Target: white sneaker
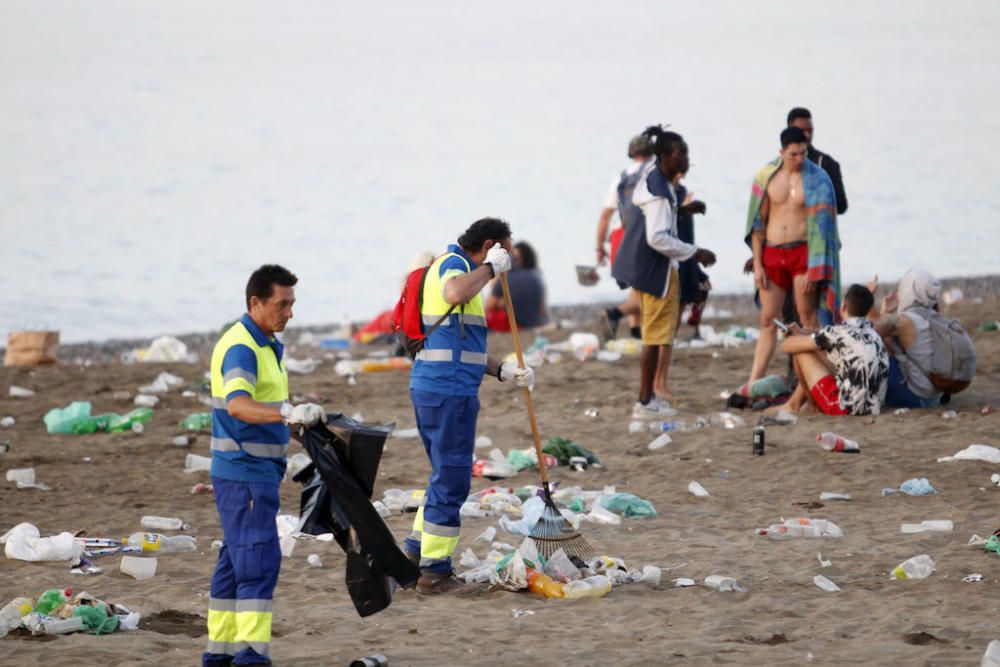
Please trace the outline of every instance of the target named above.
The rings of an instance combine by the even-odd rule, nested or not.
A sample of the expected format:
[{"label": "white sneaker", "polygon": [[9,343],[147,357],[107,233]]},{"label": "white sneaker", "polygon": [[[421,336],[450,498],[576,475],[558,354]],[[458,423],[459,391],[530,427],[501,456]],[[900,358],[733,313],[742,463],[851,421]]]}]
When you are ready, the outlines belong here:
[{"label": "white sneaker", "polygon": [[633,407],[632,414],[633,418],[649,420],[659,419],[663,416],[660,412],[660,406],[654,399],[644,406],[641,402],[636,402]]},{"label": "white sneaker", "polygon": [[677,415],[677,410],[672,408],[668,400],[663,399],[656,395],[655,394],[650,403],[657,403],[659,414],[665,417],[672,417]]}]

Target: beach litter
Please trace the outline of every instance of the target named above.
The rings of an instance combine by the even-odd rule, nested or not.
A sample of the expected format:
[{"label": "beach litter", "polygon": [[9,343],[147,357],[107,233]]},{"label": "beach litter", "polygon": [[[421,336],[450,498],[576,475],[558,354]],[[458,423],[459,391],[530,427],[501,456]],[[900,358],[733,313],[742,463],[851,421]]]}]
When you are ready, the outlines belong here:
[{"label": "beach litter", "polygon": [[46,590],[40,595],[37,602],[27,597],[18,597],[6,605],[0,613],[0,636],[22,627],[32,635],[53,635],[84,631],[94,635],[109,634],[118,630],[137,630],[141,617],[139,613],[133,612],[123,605],[104,602],[84,591],[74,595],[71,588]]},{"label": "beach litter", "polygon": [[213,419],[211,413],[202,413],[194,413],[189,415],[179,422],[179,428],[189,431],[211,430]]},{"label": "beach litter", "polygon": [[896,566],[889,574],[890,579],[900,580],[917,579],[922,579],[927,577],[935,570],[935,564],[932,558],[928,555],[924,554],[910,558]]},{"label": "beach litter", "polygon": [[[63,408],[53,408],[46,413],[43,418],[48,433],[77,434],[88,434],[98,432],[119,432],[129,430],[137,430],[141,432],[142,426],[150,420],[153,413],[151,409],[147,407],[137,408],[123,415],[113,413],[91,416],[91,403],[86,401],[76,401]],[[140,424],[138,428],[134,426]]]},{"label": "beach litter", "polygon": [[748,589],[736,579],[732,577],[724,575],[709,575],[703,581],[704,586],[713,590],[724,592],[747,592]]},{"label": "beach litter", "polygon": [[841,588],[825,576],[821,575],[815,575],[813,579],[815,585],[827,592],[837,592],[841,591]]},{"label": "beach litter", "polygon": [[948,410],[940,414],[943,419],[955,419],[958,417],[958,413],[953,410]]},{"label": "beach litter", "polygon": [[401,429],[396,429],[391,432],[390,437],[401,439],[413,439],[419,437],[419,429],[415,428]]},{"label": "beach litter", "polygon": [[296,359],[289,357],[285,357],[283,361],[288,372],[299,374],[310,374],[314,372],[322,362],[322,360],[313,358],[301,359]]},{"label": "beach litter", "polygon": [[647,448],[654,451],[663,447],[672,442],[672,437],[667,433],[663,433],[656,438],[647,445]]},{"label": "beach litter", "polygon": [[151,384],[140,387],[138,390],[141,394],[158,394],[167,393],[173,387],[183,384],[183,379],[168,372],[161,372],[154,380]]},{"label": "beach litter", "polygon": [[160,400],[158,396],[146,394],[140,394],[135,397],[133,402],[135,406],[140,407],[151,408],[156,406]]},{"label": "beach litter", "polygon": [[63,532],[53,536],[42,537],[37,527],[30,523],[25,522],[17,525],[0,537],[0,543],[4,544],[4,553],[7,558],[31,562],[54,561],[70,561],[83,555],[84,551],[84,546],[76,540],[70,532]]},{"label": "beach litter", "polygon": [[9,386],[9,396],[13,398],[27,398],[31,397],[35,395],[35,391],[30,389],[14,385]]},{"label": "beach litter", "polygon": [[819,500],[824,501],[849,501],[853,498],[848,494],[839,493],[831,492],[821,492],[819,496]]},{"label": "beach litter", "polygon": [[913,534],[927,532],[951,532],[954,528],[954,523],[950,520],[924,520],[919,523],[903,523],[900,527],[900,532],[904,534]]},{"label": "beach litter", "polygon": [[6,471],[6,481],[15,482],[17,489],[37,489],[41,491],[48,491],[52,488],[46,484],[42,483],[36,481],[35,471],[33,467],[30,468],[13,468]]},{"label": "beach litter", "polygon": [[816,440],[824,450],[833,452],[852,453],[860,453],[860,447],[857,442],[843,437],[831,432],[825,432],[816,436]]},{"label": "beach litter", "polygon": [[981,660],[980,667],[1000,667],[1000,640],[992,640],[988,645],[986,650]]},{"label": "beach litter", "polygon": [[937,459],[937,462],[949,462],[959,460],[966,460],[983,461],[1000,464],[1000,449],[992,446],[981,444],[973,444],[951,456],[942,457]]},{"label": "beach litter", "polygon": [[137,362],[154,363],[169,363],[174,362],[197,363],[198,357],[197,353],[188,352],[187,346],[174,336],[163,336],[153,340],[149,348],[136,348],[122,354],[122,362],[128,364]]},{"label": "beach litter", "polygon": [[912,496],[920,496],[929,495],[937,493],[936,489],[932,486],[927,478],[913,478],[903,482],[898,489],[903,493]]},{"label": "beach litter", "polygon": [[119,570],[121,573],[138,580],[148,579],[154,577],[156,572],[158,562],[156,557],[140,557],[124,555],[120,561]]},{"label": "beach litter", "polygon": [[16,423],[15,417],[9,416],[4,416],[0,421],[0,427],[7,428],[13,427]]},{"label": "beach litter", "polygon": [[699,482],[695,481],[691,481],[687,487],[688,491],[697,497],[708,497],[710,494]]},{"label": "beach litter", "polygon": [[208,472],[211,470],[212,458],[194,454],[188,454],[185,459],[184,473],[204,472]]},{"label": "beach litter", "polygon": [[972,574],[965,575],[962,579],[963,582],[968,583],[972,583],[979,582],[983,580],[983,575],[980,573],[970,573]]},{"label": "beach litter", "polygon": [[543,454],[548,454],[556,458],[560,465],[567,465],[573,457],[581,457],[585,458],[589,466],[600,467],[600,460],[594,452],[571,440],[559,437],[551,437],[547,439],[542,448]]},{"label": "beach litter", "polygon": [[627,518],[649,518],[656,517],[657,513],[652,503],[630,493],[613,492],[602,494],[599,501],[600,506]]},{"label": "beach litter", "polygon": [[756,528],[756,535],[766,536],[774,540],[784,540],[801,537],[806,538],[838,538],[843,537],[844,533],[837,525],[830,521],[822,519],[792,518],[779,523],[773,524],[766,528]]}]

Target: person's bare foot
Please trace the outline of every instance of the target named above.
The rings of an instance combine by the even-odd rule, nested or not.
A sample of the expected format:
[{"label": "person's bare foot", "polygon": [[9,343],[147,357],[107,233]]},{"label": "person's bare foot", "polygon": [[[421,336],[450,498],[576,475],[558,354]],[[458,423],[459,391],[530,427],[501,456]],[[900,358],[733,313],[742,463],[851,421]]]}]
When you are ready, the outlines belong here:
[{"label": "person's bare foot", "polygon": [[790,401],[785,403],[777,405],[773,405],[763,410],[762,414],[766,416],[776,416],[782,410],[794,412],[797,412],[801,405],[797,407],[792,405]]}]

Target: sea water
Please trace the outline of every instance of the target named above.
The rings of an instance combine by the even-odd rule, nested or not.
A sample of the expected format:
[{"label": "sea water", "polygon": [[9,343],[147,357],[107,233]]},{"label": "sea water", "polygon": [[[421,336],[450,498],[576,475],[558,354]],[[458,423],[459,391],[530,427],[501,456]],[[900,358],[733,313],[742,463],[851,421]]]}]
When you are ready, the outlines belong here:
[{"label": "sea water", "polygon": [[944,276],[996,271],[988,227],[1000,212],[992,163],[999,152],[1000,4],[954,3],[944,12],[933,2],[757,3],[402,2],[356,3],[246,1],[88,2],[5,3],[0,9],[0,174],[0,332],[27,327],[55,327],[67,341],[214,329],[241,314],[245,279],[260,263],[281,262],[299,275],[295,323],[363,319],[393,305],[409,263],[421,250],[441,251],[478,217],[500,215],[537,250],[551,303],[617,298],[621,295],[604,270],[598,287],[577,286],[573,265],[593,262],[596,224],[610,179],[626,165],[627,140],[650,123],[670,123],[690,144],[689,187],[709,208],[696,222],[698,243],[717,252],[719,263],[709,271],[716,291],[751,291],[741,266],[750,253],[742,241],[749,187],[754,171],[775,155],[788,109],[801,104],[814,111],[815,144],[841,162],[851,210],[841,219],[843,280],[894,279],[916,262]]}]

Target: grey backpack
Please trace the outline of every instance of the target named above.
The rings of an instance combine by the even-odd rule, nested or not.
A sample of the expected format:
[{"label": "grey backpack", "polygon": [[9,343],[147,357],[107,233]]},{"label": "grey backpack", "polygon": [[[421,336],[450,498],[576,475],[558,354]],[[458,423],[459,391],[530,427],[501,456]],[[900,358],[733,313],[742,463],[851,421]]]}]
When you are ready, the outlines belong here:
[{"label": "grey backpack", "polygon": [[928,378],[936,389],[947,394],[956,394],[969,386],[975,374],[976,366],[976,354],[973,342],[962,326],[955,320],[944,317],[937,311],[924,308],[911,308],[915,313],[925,318],[928,322],[932,340],[933,353],[931,367],[926,369],[913,362]]}]

